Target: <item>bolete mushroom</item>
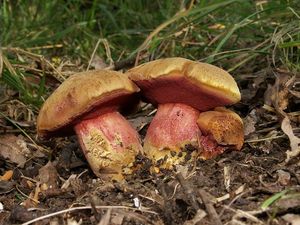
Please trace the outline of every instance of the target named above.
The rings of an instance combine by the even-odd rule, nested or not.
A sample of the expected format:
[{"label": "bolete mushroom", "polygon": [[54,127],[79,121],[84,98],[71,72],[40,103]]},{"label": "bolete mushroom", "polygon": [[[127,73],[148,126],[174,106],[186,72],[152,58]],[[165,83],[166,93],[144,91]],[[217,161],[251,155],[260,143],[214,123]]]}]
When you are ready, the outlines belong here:
[{"label": "bolete mushroom", "polygon": [[[157,112],[148,129],[144,142],[144,150],[147,155],[155,161],[164,161],[163,165],[168,168],[173,164],[181,161],[186,154],[180,150],[187,145],[198,147],[199,137],[201,130],[197,125],[197,121],[201,113],[212,109],[219,106],[225,106],[233,104],[240,101],[241,96],[237,84],[231,75],[225,71],[215,66],[209,64],[197,62],[182,58],[168,58],[152,61],[130,69],[127,73],[130,79],[134,81],[140,88],[145,100],[158,107]],[[201,118],[199,123],[201,124]],[[210,153],[209,155],[215,155]]]},{"label": "bolete mushroom", "polygon": [[124,110],[128,110],[138,102],[138,94],[139,88],[124,74],[118,72],[105,70],[98,70],[78,73],[71,76],[59,86],[45,102],[40,110],[37,121],[37,131],[39,136],[44,137],[67,135],[71,133],[76,133],[82,150],[91,168],[96,175],[105,178],[112,178],[118,180],[122,179],[122,173],[130,173],[129,167],[133,162],[137,154],[142,151],[142,147],[138,133],[124,117],[118,112]]},{"label": "bolete mushroom", "polygon": [[244,131],[243,122],[239,115],[234,112],[223,107],[217,107],[212,111],[201,112],[198,118],[197,123],[201,131],[201,134],[198,139],[199,149],[201,152],[201,157],[205,159],[210,158],[224,152],[228,148],[236,150],[240,150],[244,142]]}]

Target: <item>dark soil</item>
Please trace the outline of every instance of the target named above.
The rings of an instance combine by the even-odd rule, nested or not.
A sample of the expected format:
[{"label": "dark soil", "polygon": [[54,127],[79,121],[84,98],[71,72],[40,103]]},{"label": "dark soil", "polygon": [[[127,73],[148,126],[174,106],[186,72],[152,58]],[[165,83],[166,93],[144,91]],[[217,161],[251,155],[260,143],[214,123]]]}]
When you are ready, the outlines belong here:
[{"label": "dark soil", "polygon": [[[212,224],[289,224],[283,215],[291,213],[296,214],[300,212],[300,203],[299,196],[293,193],[299,192],[300,168],[297,157],[286,163],[286,152],[289,147],[289,140],[282,132],[280,128],[280,115],[265,108],[267,84],[273,85],[275,81],[272,76],[267,76],[259,81],[242,78],[238,81],[244,95],[242,102],[232,108],[242,116],[245,122],[246,141],[242,151],[228,151],[214,159],[191,162],[175,167],[173,171],[161,171],[153,174],[149,172],[151,165],[148,159],[138,155],[136,162],[137,171],[133,174],[126,177],[126,181],[122,183],[97,179],[87,165],[75,137],[67,138],[59,138],[38,144],[51,150],[51,154],[46,154],[28,159],[24,167],[18,167],[7,159],[0,160],[0,174],[10,169],[14,170],[14,175],[10,181],[0,181],[0,201],[5,208],[0,214],[0,224],[20,224],[62,210],[70,209],[70,211],[40,220],[34,224],[98,224]],[[261,206],[267,199],[285,190],[289,190],[285,196],[272,201],[264,211]],[[286,101],[294,102],[286,108],[291,112],[300,104],[286,97]],[[146,114],[140,113],[138,117],[131,120],[141,124]],[[71,211],[71,208],[89,206],[89,208]],[[147,126],[139,131],[143,136]],[[248,131],[252,126],[256,130]],[[44,191],[43,184],[48,185]],[[256,87],[252,88],[255,81]],[[10,131],[6,130],[3,134]]]},{"label": "dark soil", "polygon": [[[53,155],[55,167],[60,178],[56,189],[40,193],[39,199],[40,203],[29,211],[19,204],[26,199],[19,195],[21,191],[29,196],[34,187],[27,187],[24,176],[34,178],[39,174],[38,170],[46,163],[46,159],[39,162],[27,162],[25,169],[16,170],[11,187],[7,188],[8,193],[2,194],[0,199],[6,210],[0,214],[1,224],[19,224],[43,215],[71,207],[87,205],[107,206],[106,209],[97,210],[89,209],[76,211],[60,215],[57,219],[60,225],[66,223],[66,218],[82,219],[82,224],[97,224],[105,214],[110,206],[128,206],[132,209],[113,209],[110,217],[122,217],[122,224],[183,224],[188,220],[192,220],[198,209],[206,210],[206,206],[201,199],[200,191],[204,191],[208,198],[212,200],[214,208],[222,223],[227,223],[235,217],[247,224],[257,224],[239,211],[258,211],[263,201],[276,193],[288,188],[296,190],[299,183],[299,166],[295,164],[285,165],[285,154],[279,146],[273,148],[269,153],[265,153],[260,150],[246,147],[240,152],[227,152],[214,159],[197,161],[196,165],[177,167],[177,171],[163,171],[157,174],[150,175],[148,163],[144,163],[148,159],[138,158],[138,162],[143,162],[143,166],[133,175],[127,177],[127,181],[123,183],[105,182],[96,179],[90,170],[84,173],[78,178],[74,179],[66,190],[60,188],[64,180],[68,179],[71,174],[79,174],[87,169],[88,165],[83,163],[83,159],[77,148],[73,149],[76,144],[68,144]],[[275,211],[258,212],[254,216],[265,222],[272,221],[275,216],[299,210],[299,206],[290,208],[277,206]],[[198,224],[214,224],[214,218],[207,216]],[[37,222],[37,224],[47,224],[54,219],[52,218]],[[290,175],[289,179],[283,179],[280,170]],[[139,202],[141,207],[133,205],[135,197]],[[180,182],[177,176],[178,172],[185,178]],[[217,198],[230,194],[226,199],[217,201]],[[280,222],[280,217],[276,217],[278,221],[270,224],[285,224]],[[230,182],[226,187],[225,180]],[[10,166],[6,165],[2,169]]]}]

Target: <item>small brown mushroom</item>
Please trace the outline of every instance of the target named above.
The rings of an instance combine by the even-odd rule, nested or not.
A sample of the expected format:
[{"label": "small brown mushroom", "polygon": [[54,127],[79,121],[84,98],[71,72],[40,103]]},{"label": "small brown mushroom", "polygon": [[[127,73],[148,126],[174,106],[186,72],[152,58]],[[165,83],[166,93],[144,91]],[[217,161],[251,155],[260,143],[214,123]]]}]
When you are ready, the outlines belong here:
[{"label": "small brown mushroom", "polygon": [[180,151],[188,144],[198,147],[198,137],[201,132],[196,123],[201,112],[207,111],[219,106],[224,106],[233,104],[239,101],[241,97],[237,84],[231,75],[225,71],[213,65],[193,61],[182,58],[167,58],[157,60],[140,65],[128,71],[129,78],[135,82],[140,88],[145,100],[159,107],[156,114],[148,129],[144,142],[144,150],[147,155],[155,161],[161,160],[165,161],[165,167],[169,167],[175,163],[180,162],[184,156],[184,152]]},{"label": "small brown mushroom", "polygon": [[201,153],[201,157],[205,159],[210,158],[219,154],[223,152],[228,148],[235,150],[239,150],[242,148],[244,141],[244,131],[243,122],[239,115],[234,112],[223,107],[218,107],[211,111],[202,112],[198,118],[197,123],[201,131],[198,142]]},{"label": "small brown mushroom", "polygon": [[96,175],[103,178],[108,177],[118,180],[122,179],[122,173],[130,173],[129,167],[133,162],[137,154],[142,151],[140,140],[137,132],[118,111],[128,110],[136,105],[138,101],[137,93],[140,89],[125,75],[118,72],[103,70],[77,73],[71,76],[58,87],[46,101],[40,110],[37,121],[37,127],[38,135],[42,137],[47,137],[63,135],[68,135],[72,133],[76,133],[83,152],[91,168]]}]

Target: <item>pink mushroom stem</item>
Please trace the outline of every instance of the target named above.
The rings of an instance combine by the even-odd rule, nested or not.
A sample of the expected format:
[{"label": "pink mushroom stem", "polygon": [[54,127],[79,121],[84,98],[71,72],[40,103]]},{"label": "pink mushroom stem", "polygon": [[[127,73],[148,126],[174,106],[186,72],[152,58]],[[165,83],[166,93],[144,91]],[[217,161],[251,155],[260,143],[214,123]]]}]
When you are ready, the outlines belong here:
[{"label": "pink mushroom stem", "polygon": [[140,140],[136,131],[126,119],[118,112],[114,111],[103,114],[95,118],[81,121],[74,127],[82,149],[92,169],[97,176],[102,176],[115,174],[114,178],[118,178],[124,172],[123,170],[128,168],[129,164],[133,162],[136,154],[142,150],[141,147]]},{"label": "pink mushroom stem", "polygon": [[[168,154],[170,158],[174,157],[174,153],[178,154],[181,150],[187,144],[197,146],[197,135],[199,134],[200,130],[197,125],[197,120],[199,116],[199,111],[190,106],[184,104],[178,103],[168,103],[166,104],[161,104],[158,106],[158,110],[149,127],[145,138],[144,147],[145,152],[153,159],[156,161],[163,158]],[[169,155],[172,151],[173,151],[173,156]],[[170,160],[169,160],[172,165],[171,158]]]}]

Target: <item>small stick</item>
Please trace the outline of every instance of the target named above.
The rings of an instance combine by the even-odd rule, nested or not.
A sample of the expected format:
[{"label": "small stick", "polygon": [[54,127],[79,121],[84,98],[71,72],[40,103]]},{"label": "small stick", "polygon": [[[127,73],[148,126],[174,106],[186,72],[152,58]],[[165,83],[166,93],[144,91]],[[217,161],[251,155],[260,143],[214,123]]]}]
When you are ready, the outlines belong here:
[{"label": "small stick", "polygon": [[218,225],[222,225],[222,223],[219,216],[216,211],[213,205],[208,197],[208,193],[202,189],[201,188],[198,192],[201,198],[201,199],[205,206],[208,214],[212,223],[213,224]]},{"label": "small stick", "polygon": [[[21,225],[28,225],[38,221],[46,219],[52,217],[69,212],[77,210],[91,209],[93,207],[89,206],[83,206],[81,207],[77,207],[66,209],[49,214],[39,217],[24,223]],[[157,213],[152,211],[146,210],[142,210],[130,207],[124,206],[95,206],[95,208],[100,209],[125,209],[150,213],[157,215]]]}]

